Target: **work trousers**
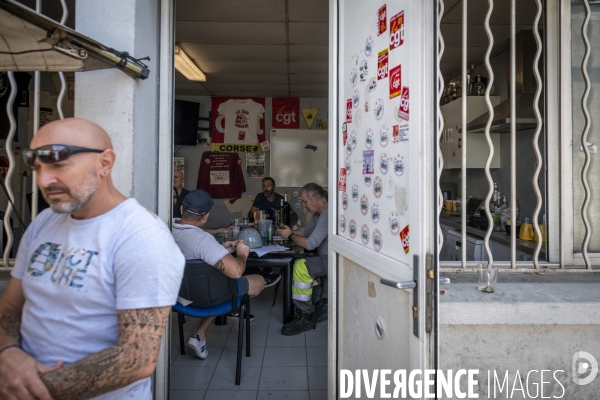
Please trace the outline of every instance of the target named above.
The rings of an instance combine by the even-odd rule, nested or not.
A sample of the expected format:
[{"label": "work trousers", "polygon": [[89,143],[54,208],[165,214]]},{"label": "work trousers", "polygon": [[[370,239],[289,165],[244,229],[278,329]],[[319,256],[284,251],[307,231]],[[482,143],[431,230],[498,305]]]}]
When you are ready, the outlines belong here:
[{"label": "work trousers", "polygon": [[327,297],[321,285],[313,286],[314,279],[327,275],[327,255],[319,256],[296,260],[293,266],[292,289],[292,297],[294,305],[303,312],[310,312],[312,305],[319,301],[319,299]]}]

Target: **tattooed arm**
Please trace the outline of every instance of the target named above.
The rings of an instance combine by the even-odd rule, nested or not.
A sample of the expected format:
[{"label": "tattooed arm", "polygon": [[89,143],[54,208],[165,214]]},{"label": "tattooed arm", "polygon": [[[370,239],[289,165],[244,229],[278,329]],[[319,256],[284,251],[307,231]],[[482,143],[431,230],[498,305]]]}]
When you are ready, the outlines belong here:
[{"label": "tattooed arm", "polygon": [[154,308],[123,310],[118,310],[119,339],[117,344],[82,359],[64,368],[42,373],[40,377],[55,400],[64,399],[84,399],[94,397],[128,385],[136,381],[150,376],[154,371],[158,355],[161,340],[170,312],[171,307],[159,307]]},{"label": "tattooed arm", "polygon": [[246,266],[246,262],[250,249],[244,241],[240,240],[236,247],[236,258],[230,254],[225,255],[221,260],[214,264],[214,267],[221,271],[228,277],[238,279],[243,275]]},{"label": "tattooed arm", "polygon": [[[38,362],[18,347],[9,347],[0,353],[0,398],[52,400],[50,394],[38,375],[41,372],[51,370],[51,368]],[[21,280],[12,277],[8,286],[0,301],[0,349],[10,345],[20,345],[20,330],[22,309],[25,301]],[[63,366],[61,361],[55,367]]]}]

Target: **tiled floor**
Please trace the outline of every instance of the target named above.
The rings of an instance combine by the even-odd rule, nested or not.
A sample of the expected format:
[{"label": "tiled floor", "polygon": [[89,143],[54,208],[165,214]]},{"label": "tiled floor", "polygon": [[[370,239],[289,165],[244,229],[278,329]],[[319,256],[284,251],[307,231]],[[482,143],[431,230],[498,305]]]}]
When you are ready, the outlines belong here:
[{"label": "tiled floor", "polygon": [[[315,329],[293,337],[283,336],[280,332],[282,324],[282,311],[281,290],[275,307],[271,307],[273,287],[265,289],[261,295],[251,300],[251,312],[256,318],[251,324],[251,357],[243,357],[242,363],[241,386],[235,386],[235,369],[238,327],[237,321],[229,320],[226,326],[210,326],[207,337],[207,348],[210,354],[206,360],[200,360],[188,354],[180,356],[177,322],[177,316],[173,314],[172,331],[171,400],[249,399],[270,400],[319,400],[327,398],[327,322],[319,323]],[[198,323],[197,319],[187,318],[184,327],[186,341]]]}]

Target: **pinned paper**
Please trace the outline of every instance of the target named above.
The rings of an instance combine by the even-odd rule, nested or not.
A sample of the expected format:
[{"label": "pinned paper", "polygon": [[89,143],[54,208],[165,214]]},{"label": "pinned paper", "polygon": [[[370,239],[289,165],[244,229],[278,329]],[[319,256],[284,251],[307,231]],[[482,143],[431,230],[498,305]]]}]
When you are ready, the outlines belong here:
[{"label": "pinned paper", "polygon": [[265,152],[269,150],[270,148],[270,143],[268,140],[260,143],[260,147],[262,148],[263,152]]},{"label": "pinned paper", "polygon": [[[316,118],[316,116],[318,113],[319,109],[301,109],[301,112],[309,129],[311,129],[313,123]],[[351,101],[350,99],[350,104],[352,104]]]}]

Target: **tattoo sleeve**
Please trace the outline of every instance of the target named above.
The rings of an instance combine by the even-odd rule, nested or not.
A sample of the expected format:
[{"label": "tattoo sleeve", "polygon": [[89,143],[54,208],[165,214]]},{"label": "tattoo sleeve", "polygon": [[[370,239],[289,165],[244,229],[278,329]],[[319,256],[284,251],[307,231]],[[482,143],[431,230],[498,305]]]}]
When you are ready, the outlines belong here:
[{"label": "tattoo sleeve", "polygon": [[15,340],[16,342],[20,342],[20,333],[21,317],[20,313],[8,307],[3,307],[5,308],[0,309],[0,330],[4,331],[6,335],[10,338]]},{"label": "tattoo sleeve", "polygon": [[148,376],[148,370],[153,371],[157,359],[161,340],[170,312],[170,307],[159,307],[143,309],[119,310],[118,316],[119,339],[117,344],[82,359],[64,368],[39,374],[42,380],[55,400],[66,399],[86,399],[118,389],[138,380]]}]

